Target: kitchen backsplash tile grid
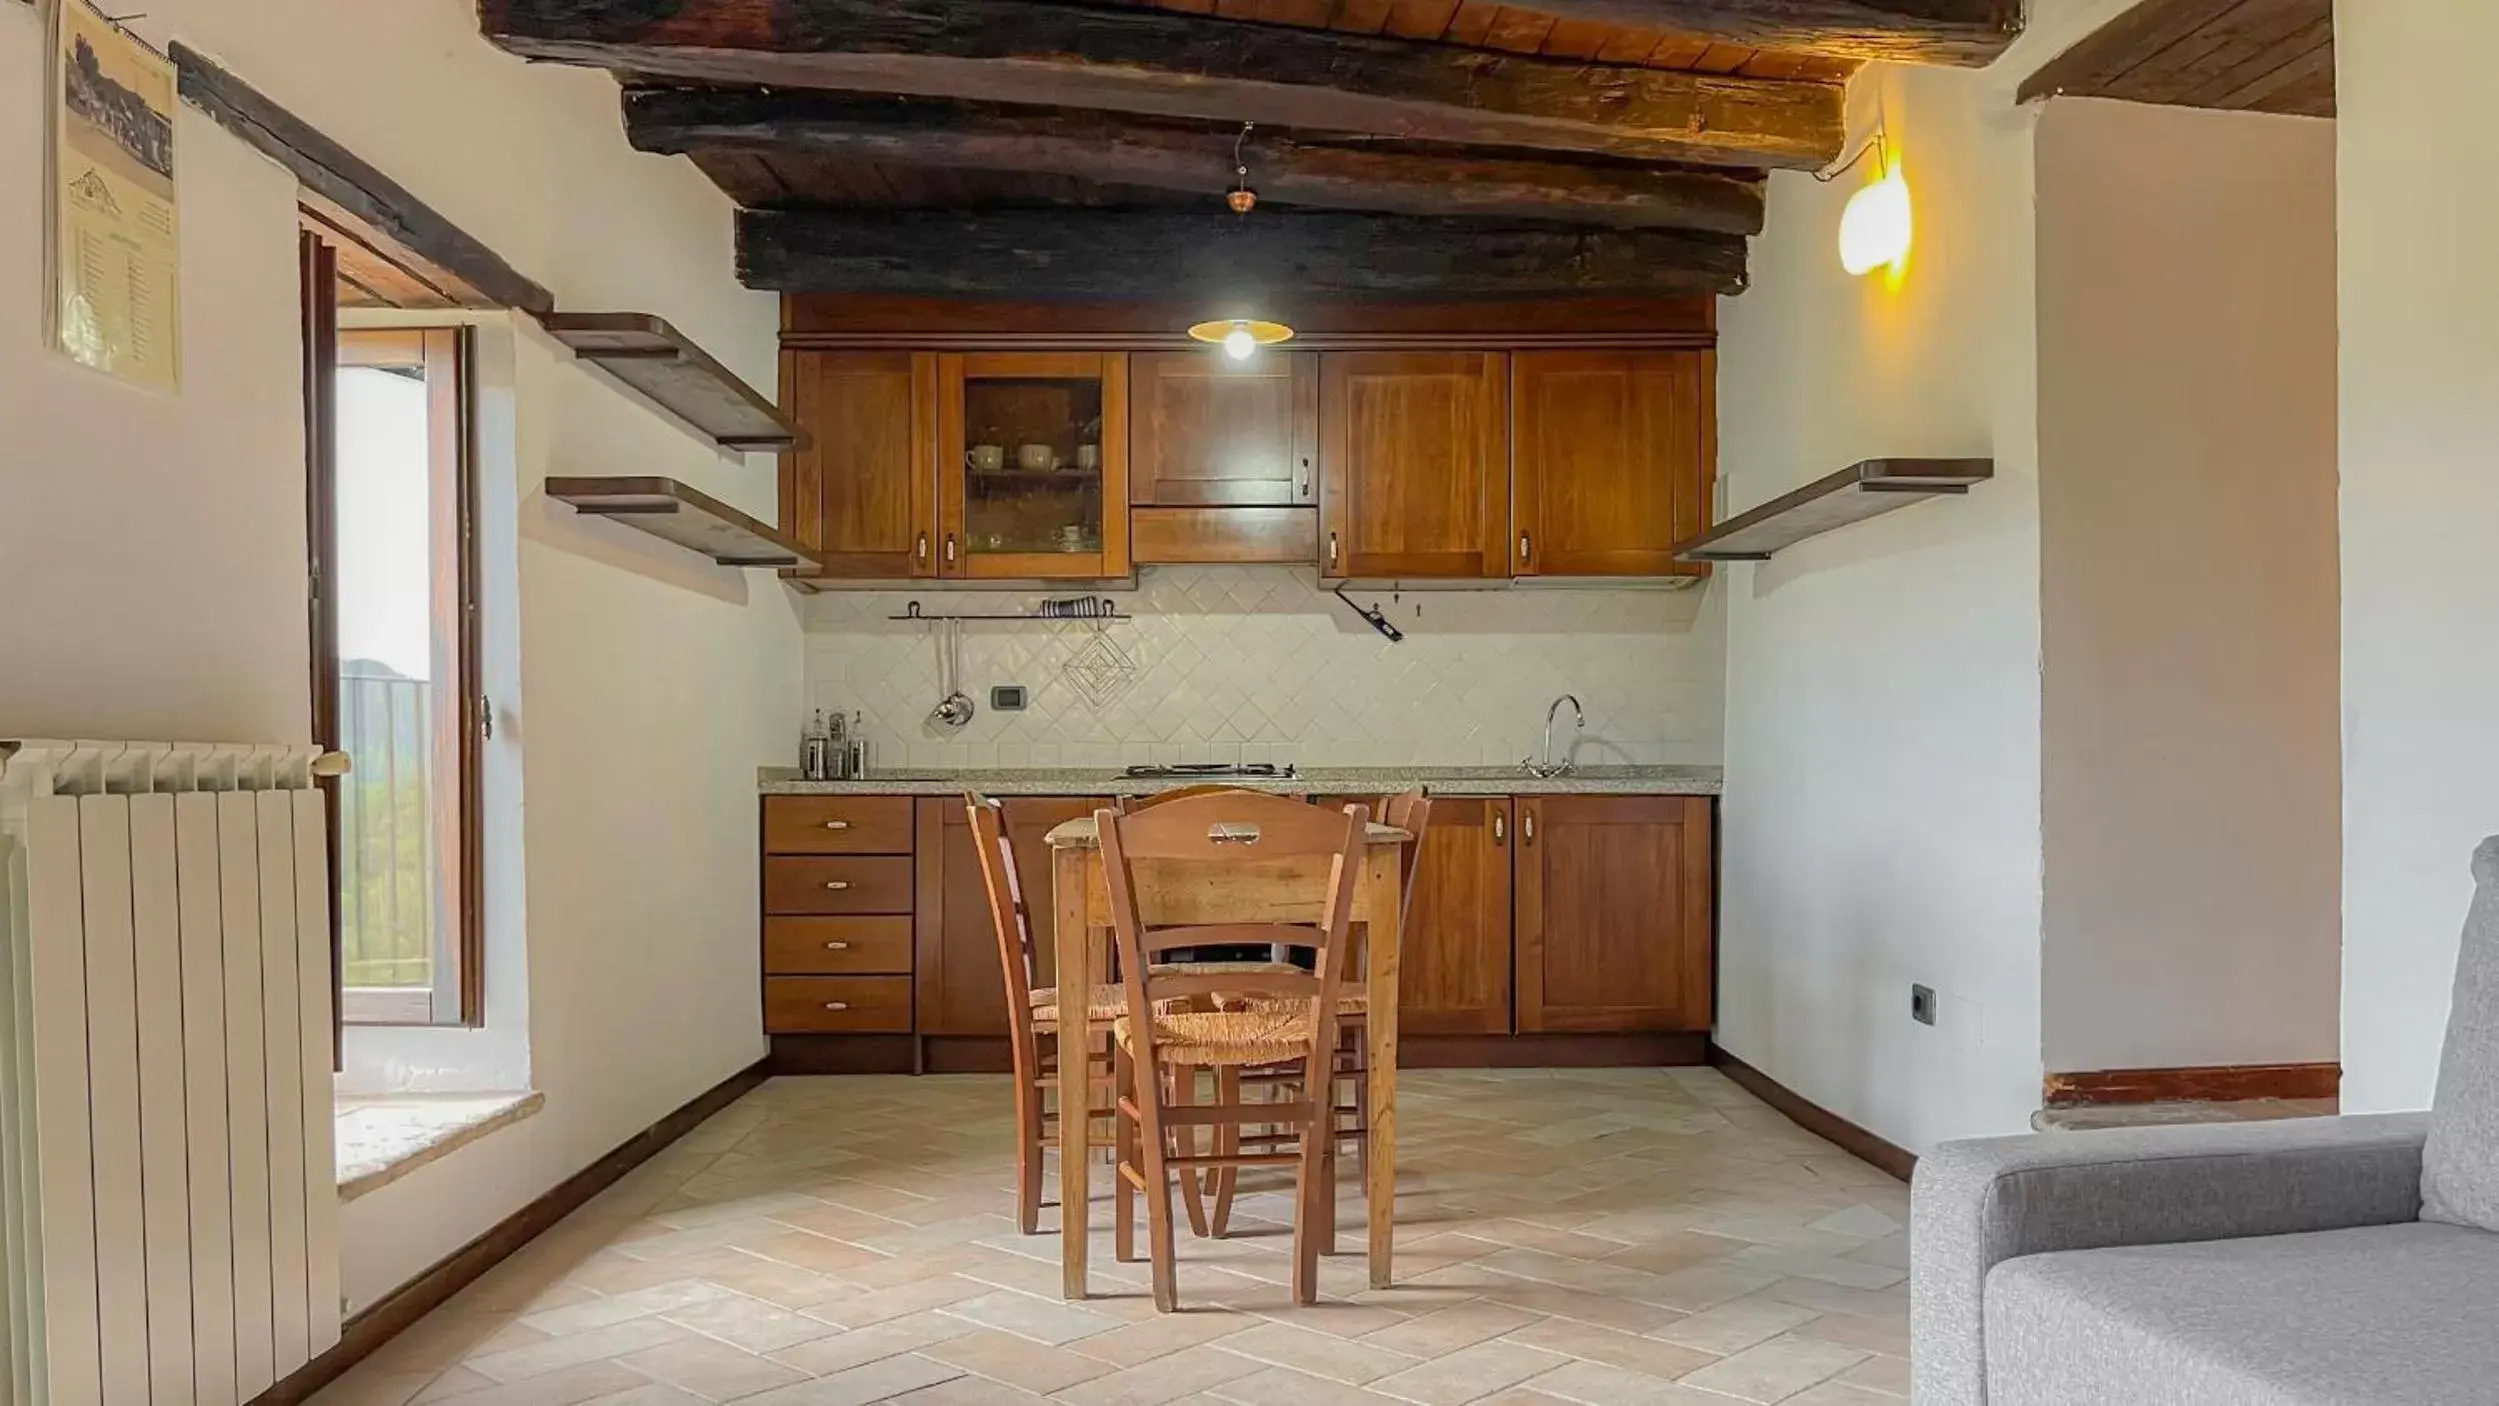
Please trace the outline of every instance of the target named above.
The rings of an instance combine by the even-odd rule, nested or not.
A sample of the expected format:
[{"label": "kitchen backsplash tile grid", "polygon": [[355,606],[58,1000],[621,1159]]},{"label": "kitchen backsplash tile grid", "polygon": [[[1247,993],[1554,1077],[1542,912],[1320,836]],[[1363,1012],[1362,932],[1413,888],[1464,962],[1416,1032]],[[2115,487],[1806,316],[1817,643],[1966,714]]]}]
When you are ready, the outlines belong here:
[{"label": "kitchen backsplash tile grid", "polygon": [[[1216,567],[1149,569],[1114,626],[1082,621],[966,626],[962,642],[962,686],[977,699],[998,683],[1030,688],[1026,711],[981,711],[961,733],[939,734],[924,724],[938,696],[938,668],[923,625],[886,619],[929,592],[826,593],[804,601],[810,707],[860,712],[877,768],[1087,766],[1190,761],[1278,762],[1309,766],[1508,765],[1539,747],[1547,703],[1558,693],[1576,693],[1589,712],[1582,764],[1716,764],[1720,759],[1722,656],[1718,616],[1703,590],[1443,592],[1353,592],[1364,605],[1378,600],[1408,638],[1393,645],[1320,591],[1310,571]],[[1088,702],[1065,674],[1069,663],[1096,638],[1108,638],[1136,667],[1131,682],[1098,704]],[[1033,610],[1046,593],[982,596],[984,608]]]}]

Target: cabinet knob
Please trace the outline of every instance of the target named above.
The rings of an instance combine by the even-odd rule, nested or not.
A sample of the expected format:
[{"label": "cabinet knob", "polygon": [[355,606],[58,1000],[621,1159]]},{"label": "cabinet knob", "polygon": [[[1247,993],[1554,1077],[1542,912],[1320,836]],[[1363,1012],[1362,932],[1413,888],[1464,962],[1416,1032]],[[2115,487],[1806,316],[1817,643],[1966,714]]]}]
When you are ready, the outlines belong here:
[{"label": "cabinet knob", "polygon": [[843,1012],[851,1008],[847,1002],[834,1001],[824,1003],[824,1009],[831,1012]]},{"label": "cabinet knob", "polygon": [[852,884],[848,881],[835,880],[826,882],[823,887],[828,891],[845,891],[851,888]]},{"label": "cabinet knob", "polygon": [[1311,460],[1304,456],[1300,461],[1301,472],[1298,493],[1299,497],[1307,501],[1312,492],[1311,471]]},{"label": "cabinet knob", "polygon": [[1531,809],[1522,812],[1521,817],[1523,843],[1531,845],[1535,842],[1535,812]]},{"label": "cabinet knob", "polygon": [[925,562],[929,555],[929,536],[926,532],[922,532],[917,535],[915,547],[915,559]]},{"label": "cabinet knob", "polygon": [[829,941],[823,944],[826,951],[846,951],[850,949],[851,945],[848,941]]},{"label": "cabinet knob", "polygon": [[850,822],[843,820],[829,820],[824,823],[824,828],[830,831],[845,831],[851,828]]},{"label": "cabinet knob", "polygon": [[1493,841],[1497,847],[1506,841],[1506,826],[1504,815],[1497,810],[1492,813],[1491,824],[1491,832]]},{"label": "cabinet knob", "polygon": [[1520,562],[1524,564],[1530,560],[1531,554],[1531,535],[1523,531],[1519,536],[1518,543],[1518,554]]},{"label": "cabinet knob", "polygon": [[1330,532],[1328,542],[1328,561],[1331,568],[1337,567],[1340,559],[1340,546],[1338,533]]},{"label": "cabinet knob", "polygon": [[957,543],[954,535],[950,534],[945,538],[944,549],[944,557],[946,564],[951,565],[956,561],[957,551]]}]

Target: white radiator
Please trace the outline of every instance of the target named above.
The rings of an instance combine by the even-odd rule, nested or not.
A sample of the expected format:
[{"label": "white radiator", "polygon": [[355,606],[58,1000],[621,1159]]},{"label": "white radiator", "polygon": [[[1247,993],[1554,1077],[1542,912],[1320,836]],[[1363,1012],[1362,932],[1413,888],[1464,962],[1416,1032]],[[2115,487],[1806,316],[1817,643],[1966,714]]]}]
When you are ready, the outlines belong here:
[{"label": "white radiator", "polygon": [[332,1025],[325,812],[306,747],[0,741],[0,862],[7,961],[0,973],[0,1245],[8,1311],[0,1383],[11,1406],[230,1406],[247,1401],[337,1341],[340,1326],[331,1068]]}]

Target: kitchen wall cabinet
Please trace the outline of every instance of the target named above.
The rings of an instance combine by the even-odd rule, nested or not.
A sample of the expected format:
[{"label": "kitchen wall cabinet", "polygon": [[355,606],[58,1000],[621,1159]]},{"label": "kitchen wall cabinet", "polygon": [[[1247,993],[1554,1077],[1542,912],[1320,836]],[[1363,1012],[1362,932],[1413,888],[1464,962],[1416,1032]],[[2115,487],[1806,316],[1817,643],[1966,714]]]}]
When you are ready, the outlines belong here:
[{"label": "kitchen wall cabinet", "polygon": [[1542,796],[1517,800],[1515,1027],[1522,1032],[1700,1031],[1710,1029],[1713,873],[1710,803],[1702,797]]},{"label": "kitchen wall cabinet", "polygon": [[1512,573],[1520,577],[1704,575],[1708,566],[1675,562],[1671,547],[1708,527],[1714,478],[1714,353],[1693,351],[1538,351],[1512,357]]},{"label": "kitchen wall cabinet", "polygon": [[[917,800],[918,832],[917,911],[915,915],[918,1030],[926,1036],[1003,1036],[1008,1033],[1001,957],[967,808],[960,797],[924,797]],[[1060,823],[1090,813],[1101,801],[1067,798],[1014,797],[1003,800],[1005,829],[1013,848],[1038,951],[1054,954],[1048,831]]]},{"label": "kitchen wall cabinet", "polygon": [[1404,578],[1505,578],[1508,574],[1509,505],[1508,452],[1508,357],[1498,352],[1347,352],[1322,354],[1320,403],[1322,571],[1327,577]]},{"label": "kitchen wall cabinet", "polygon": [[945,579],[1092,580],[1129,575],[1127,357],[1121,353],[948,353],[937,358],[937,432],[941,536],[938,574]]},{"label": "kitchen wall cabinet", "polygon": [[935,446],[938,357],[924,353],[793,351],[783,354],[783,403],[811,436],[807,448],[783,456],[780,487],[780,524],[824,558],[826,576],[882,579],[925,578],[938,576],[939,489]]},{"label": "kitchen wall cabinet", "polygon": [[1318,364],[1311,354],[1269,352],[1246,364],[1200,351],[1134,354],[1130,359],[1131,447],[1131,503],[1144,507],[1281,507],[1316,503]]}]

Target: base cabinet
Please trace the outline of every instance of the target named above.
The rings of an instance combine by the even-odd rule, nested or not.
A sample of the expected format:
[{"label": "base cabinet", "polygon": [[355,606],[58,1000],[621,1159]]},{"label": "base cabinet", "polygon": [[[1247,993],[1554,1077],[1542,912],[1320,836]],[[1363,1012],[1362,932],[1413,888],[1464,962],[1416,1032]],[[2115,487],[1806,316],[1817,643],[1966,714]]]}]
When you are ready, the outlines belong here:
[{"label": "base cabinet", "polygon": [[[1710,1028],[1714,876],[1711,801],[1687,796],[1437,797],[1413,880],[1401,962],[1400,1017],[1404,1034],[1445,1045],[1440,1063],[1533,1063],[1556,1052],[1515,1036],[1600,1037],[1625,1051],[1654,1048],[1662,1035],[1696,1040]],[[1007,1020],[1002,962],[969,820],[960,797],[774,797],[763,801],[764,1005],[766,1032],[801,1051],[785,1063],[794,1072],[1002,1069]],[[1048,831],[1105,804],[1099,797],[1012,797],[1003,806],[1035,941],[1047,968],[1056,962]]]},{"label": "base cabinet", "polygon": [[1711,946],[1713,873],[1709,801],[1700,797],[1546,796],[1517,801],[1515,1028],[1528,1032],[1706,1031],[1712,1023]]}]

